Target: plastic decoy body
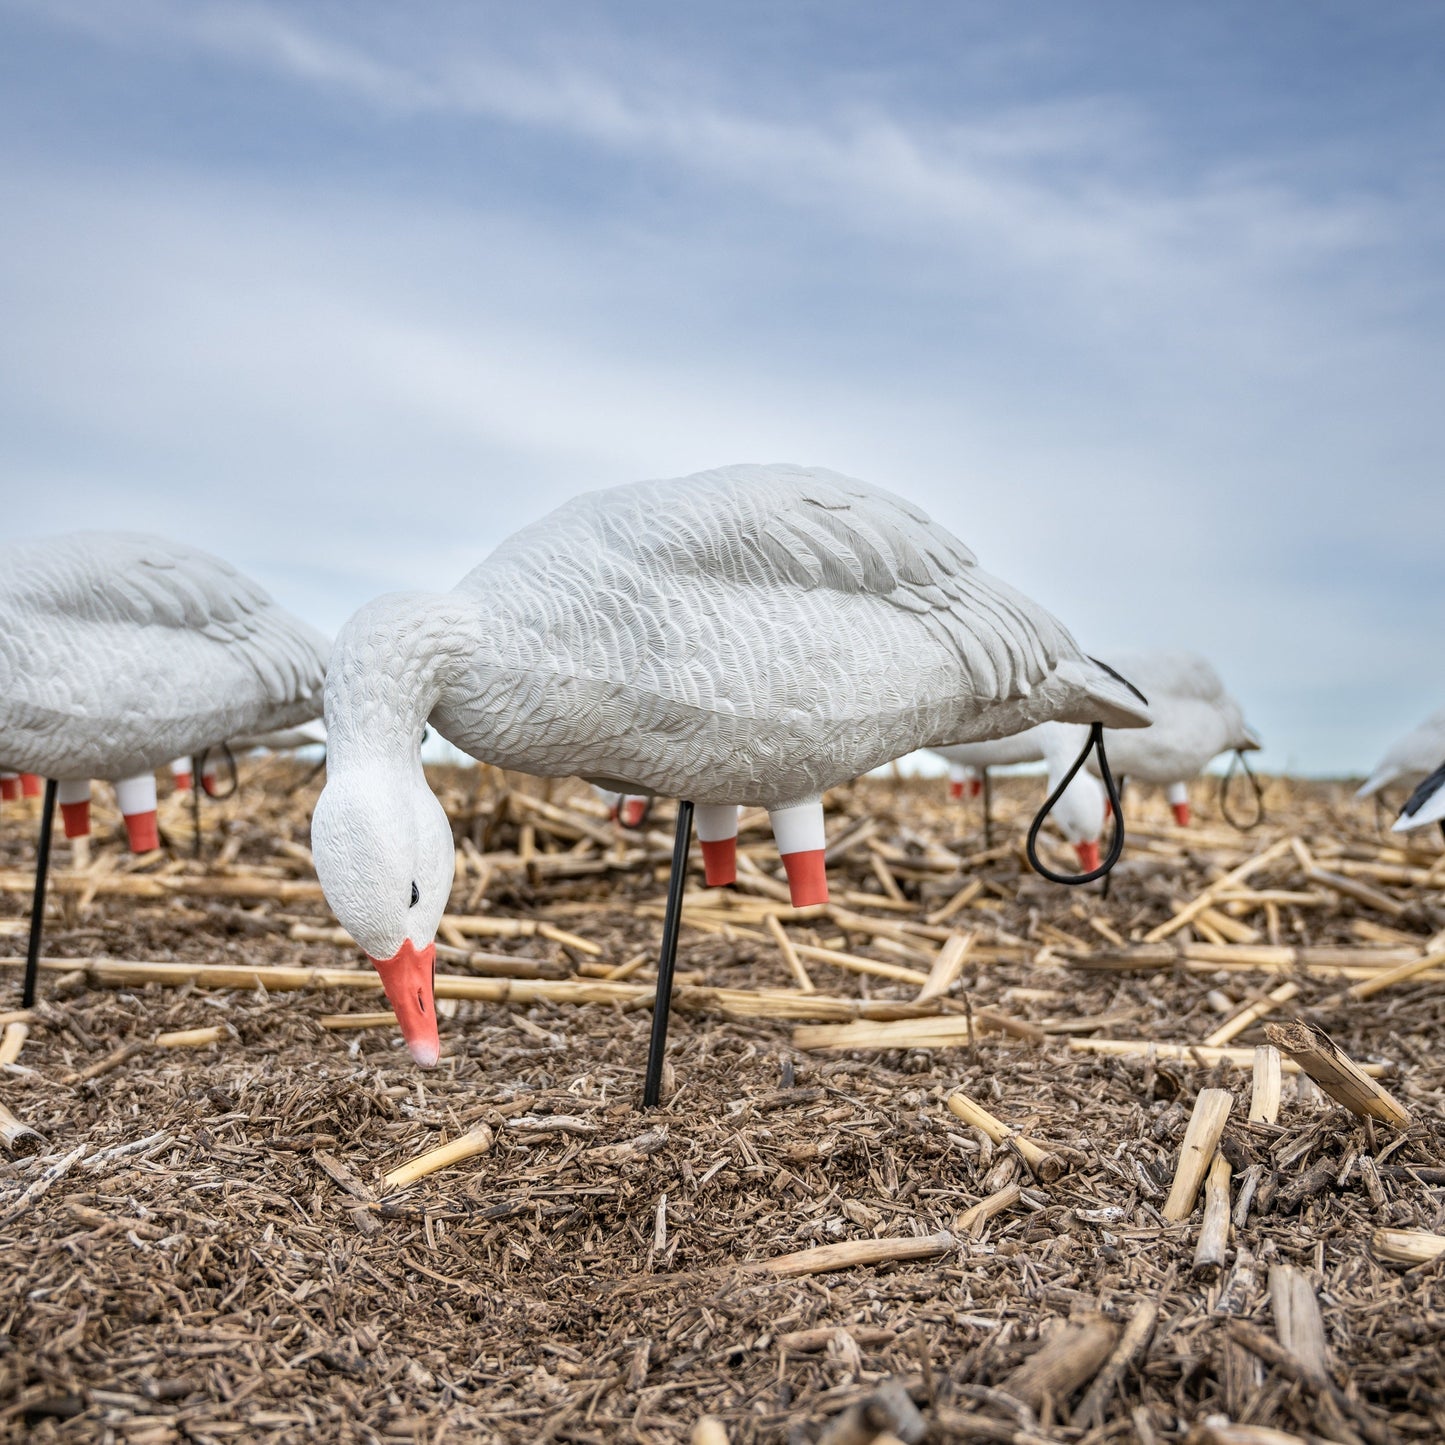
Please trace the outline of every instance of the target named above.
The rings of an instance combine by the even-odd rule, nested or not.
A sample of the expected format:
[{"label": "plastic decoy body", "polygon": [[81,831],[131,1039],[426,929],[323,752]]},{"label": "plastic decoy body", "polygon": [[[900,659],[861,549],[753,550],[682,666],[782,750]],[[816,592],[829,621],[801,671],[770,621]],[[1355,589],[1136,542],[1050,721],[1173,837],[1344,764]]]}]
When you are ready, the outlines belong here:
[{"label": "plastic decoy body", "polygon": [[768,809],[796,903],[826,900],[822,792],[915,749],[998,735],[1053,719],[1142,727],[1149,715],[1130,689],[1085,656],[1056,618],[980,568],[967,548],[908,502],[837,473],[789,466],[735,466],[676,480],[639,483],[580,496],[503,543],[450,592],[391,594],[366,605],[339,634],[325,686],[330,774],[313,819],[313,853],[331,908],[377,965],[415,1059],[432,1064],[439,1049],[431,989],[435,937],[454,873],[451,827],[422,775],[418,740],[427,721],[457,747],[493,765],[544,775],[578,774],[612,791],[682,798],[735,832],[739,804]]}]

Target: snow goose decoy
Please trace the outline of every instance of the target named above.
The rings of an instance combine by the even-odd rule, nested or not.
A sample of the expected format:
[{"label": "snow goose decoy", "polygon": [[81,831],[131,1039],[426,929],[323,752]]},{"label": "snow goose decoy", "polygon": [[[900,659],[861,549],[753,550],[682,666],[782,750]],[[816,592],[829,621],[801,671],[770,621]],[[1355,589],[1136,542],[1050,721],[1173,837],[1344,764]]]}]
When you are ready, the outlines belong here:
[{"label": "snow goose decoy", "polygon": [[54,801],[58,794],[68,834],[86,831],[91,779],[113,780],[134,849],[157,847],[155,769],[180,755],[198,755],[227,738],[308,721],[319,712],[324,669],[325,638],[276,605],[260,587],[221,559],[182,543],[148,535],[118,532],[83,532],[7,545],[0,560],[0,764],[47,778],[25,985],[25,1006],[33,1001]]},{"label": "snow goose decoy", "polygon": [[1393,744],[1355,795],[1362,799],[1374,796],[1396,781],[1412,789],[1423,779],[1437,769],[1445,755],[1445,708],[1441,708]]},{"label": "snow goose decoy", "polygon": [[1445,761],[1438,767],[1421,781],[1404,805],[1391,831],[1403,832],[1437,821],[1445,837]]},{"label": "snow goose decoy", "polygon": [[681,894],[693,813],[735,833],[738,804],[768,809],[796,904],[825,901],[823,791],[916,749],[1008,733],[1052,718],[1124,728],[1147,725],[1148,713],[1133,689],[1084,654],[1052,615],[978,567],[971,551],[908,502],[837,473],[789,466],[741,466],[581,495],[508,539],[450,592],[389,594],[366,605],[341,629],[325,683],[329,776],[313,816],[313,856],[329,906],[377,967],[413,1058],[431,1066],[440,1056],[433,996],[434,942],[453,880],[453,832],[422,771],[418,740],[427,721],[459,749],[495,766],[543,775],[577,774],[612,791],[681,798],[645,1099],[655,1103]]},{"label": "snow goose decoy", "polygon": [[[990,767],[1040,761],[1047,763],[1047,792],[1053,794],[1088,740],[1088,728],[1051,721],[1008,737],[932,749],[954,766],[975,770],[981,778],[984,804],[985,846],[992,846]],[[1049,814],[1068,842],[1074,846],[1083,871],[1092,872],[1100,867],[1099,844],[1105,819],[1105,793],[1099,781],[1086,771],[1075,772]]]},{"label": "snow goose decoy", "polygon": [[1189,651],[1156,651],[1125,654],[1108,653],[1109,663],[1138,686],[1149,699],[1153,723],[1146,730],[1108,735],[1108,756],[1122,787],[1126,778],[1163,786],[1178,826],[1187,826],[1191,820],[1188,784],[1218,754],[1232,750],[1241,764],[1243,752],[1258,750],[1261,742],[1245,722],[1240,704],[1227,692],[1217,672],[1205,658]]}]

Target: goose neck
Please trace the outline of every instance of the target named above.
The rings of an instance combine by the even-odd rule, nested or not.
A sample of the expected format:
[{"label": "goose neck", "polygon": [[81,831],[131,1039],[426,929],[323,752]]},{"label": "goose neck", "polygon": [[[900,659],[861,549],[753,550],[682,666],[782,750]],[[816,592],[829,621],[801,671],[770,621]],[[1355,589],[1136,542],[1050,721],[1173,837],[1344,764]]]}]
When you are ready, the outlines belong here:
[{"label": "goose neck", "polygon": [[343,628],[332,651],[326,680],[325,703],[329,756],[343,763],[354,755],[372,761],[382,758],[394,761],[410,752],[419,761],[421,739],[428,719],[446,689],[458,681],[476,650],[477,620],[456,594],[403,593],[386,595],[364,606]]}]

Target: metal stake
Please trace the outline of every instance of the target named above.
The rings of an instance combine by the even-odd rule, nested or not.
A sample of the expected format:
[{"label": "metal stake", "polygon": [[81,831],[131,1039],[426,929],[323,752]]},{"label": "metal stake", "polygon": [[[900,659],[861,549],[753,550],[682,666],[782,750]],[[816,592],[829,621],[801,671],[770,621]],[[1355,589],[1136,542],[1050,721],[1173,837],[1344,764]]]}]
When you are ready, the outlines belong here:
[{"label": "metal stake", "polygon": [[41,945],[46,888],[53,824],[53,817],[58,785],[56,779],[47,779],[43,801],[38,854],[21,1007],[28,1009],[34,1007]]},{"label": "metal stake", "polygon": [[681,800],[678,805],[674,847],[659,961],[643,1099],[643,1107],[654,1107],[659,1103],[662,1071],[669,1017],[674,970],[692,828],[694,808],[691,801]]}]

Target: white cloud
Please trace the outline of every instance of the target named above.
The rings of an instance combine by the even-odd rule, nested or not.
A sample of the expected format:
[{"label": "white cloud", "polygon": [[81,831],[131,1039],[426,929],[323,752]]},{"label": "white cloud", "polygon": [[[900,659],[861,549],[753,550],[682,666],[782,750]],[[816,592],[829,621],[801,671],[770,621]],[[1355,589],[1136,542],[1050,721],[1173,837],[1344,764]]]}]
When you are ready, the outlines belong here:
[{"label": "white cloud", "polygon": [[1284,158],[1215,156],[1165,181],[1147,114],[1118,98],[1085,96],[949,116],[746,90],[623,51],[547,65],[459,44],[447,53],[389,52],[261,5],[150,2],[44,10],[126,52],[203,55],[394,115],[444,114],[562,137],[584,155],[624,156],[649,178],[685,176],[686,200],[596,197],[559,218],[501,195],[479,202],[419,186],[404,197],[314,171],[261,177],[99,153],[93,162],[33,152],[0,168],[0,212],[25,218],[0,240],[0,479],[12,528],[143,524],[226,551],[327,628],[377,590],[449,583],[511,529],[581,489],[745,459],[827,463],[914,495],[976,547],[985,563],[1061,613],[1089,645],[1191,645],[1213,656],[1277,747],[1320,765],[1349,763],[1347,743],[1311,713],[1364,694],[1361,711],[1434,644],[1440,599],[1389,575],[1388,549],[1417,564],[1431,555],[1439,339],[1410,316],[1433,282],[1408,236],[1423,203],[1296,185]]}]

